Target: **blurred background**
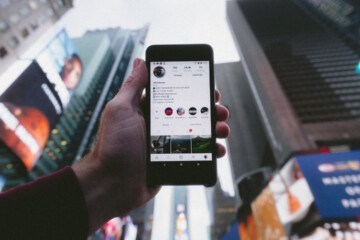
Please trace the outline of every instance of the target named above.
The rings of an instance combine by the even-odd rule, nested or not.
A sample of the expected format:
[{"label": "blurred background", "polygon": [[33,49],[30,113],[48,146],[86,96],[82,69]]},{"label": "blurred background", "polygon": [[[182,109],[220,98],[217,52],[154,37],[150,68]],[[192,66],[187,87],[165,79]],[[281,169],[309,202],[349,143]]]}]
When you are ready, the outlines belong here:
[{"label": "blurred background", "polygon": [[[227,141],[221,141],[227,148],[227,155],[218,160],[218,183],[215,187],[190,186],[164,187],[151,202],[125,216],[120,216],[108,222],[88,239],[302,239],[360,239],[360,225],[356,217],[360,215],[360,159],[360,71],[360,2],[356,0],[158,0],[102,0],[0,0],[0,192],[25,183],[74,163],[87,153],[95,138],[102,110],[117,92],[131,71],[133,59],[143,57],[146,47],[153,44],[208,43],[214,48],[216,85],[222,95],[221,103],[229,109],[231,134]],[[334,207],[330,213],[322,210],[320,196],[336,192],[345,195],[330,205]],[[278,204],[284,194],[289,208],[284,209]],[[319,179],[313,179],[308,173],[319,170]],[[318,190],[321,183],[330,186],[328,190]],[[331,185],[342,185],[337,189],[331,189]]]}]

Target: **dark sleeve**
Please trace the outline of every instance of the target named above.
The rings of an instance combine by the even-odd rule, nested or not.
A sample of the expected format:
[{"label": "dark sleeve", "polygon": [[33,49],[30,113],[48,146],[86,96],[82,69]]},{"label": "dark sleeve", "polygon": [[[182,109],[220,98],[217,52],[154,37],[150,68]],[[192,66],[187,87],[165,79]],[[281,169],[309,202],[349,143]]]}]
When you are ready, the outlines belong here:
[{"label": "dark sleeve", "polygon": [[82,240],[87,238],[88,226],[88,222],[87,211],[83,194],[77,179],[71,167],[67,167],[50,175],[42,177],[32,182],[20,186],[0,194],[0,239],[67,239]]}]

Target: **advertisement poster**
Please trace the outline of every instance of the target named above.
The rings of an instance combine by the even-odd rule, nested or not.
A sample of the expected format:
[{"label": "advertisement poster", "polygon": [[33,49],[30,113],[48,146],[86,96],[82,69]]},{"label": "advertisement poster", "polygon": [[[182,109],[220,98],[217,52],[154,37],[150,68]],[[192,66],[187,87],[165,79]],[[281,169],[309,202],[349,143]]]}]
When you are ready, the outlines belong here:
[{"label": "advertisement poster", "polygon": [[295,159],[291,159],[291,160],[287,162],[277,174],[275,174],[273,179],[269,184],[274,199],[276,204],[276,208],[278,212],[280,220],[283,225],[296,223],[302,220],[308,213],[314,200],[313,196],[306,180],[303,175],[301,170]]},{"label": "advertisement poster", "polygon": [[269,187],[266,187],[260,195],[256,198],[252,204],[252,210],[255,221],[257,228],[258,238],[265,240],[286,240],[287,236],[280,220],[275,206],[275,202]]},{"label": "advertisement poster", "polygon": [[353,151],[351,152],[324,154],[297,156],[296,158],[301,169],[310,187],[315,199],[316,206],[322,218],[335,218],[356,217],[360,216],[360,151]]},{"label": "advertisement poster", "polygon": [[71,95],[73,91],[77,86],[81,78],[83,70],[83,66],[74,44],[72,40],[68,36],[65,30],[61,30],[55,37],[44,49],[39,55],[36,60],[46,75],[49,81],[53,84],[58,95],[61,101],[62,106],[65,108],[70,100]]},{"label": "advertisement poster", "polygon": [[296,156],[289,160],[274,176],[269,184],[269,188],[273,197],[279,219],[287,235],[291,239],[360,239],[360,225],[358,221],[358,216],[360,216],[360,151],[354,151],[352,152],[306,155]]},{"label": "advertisement poster", "polygon": [[32,169],[46,142],[52,129],[69,102],[72,92],[76,87],[80,80],[83,71],[81,61],[76,52],[75,46],[64,30],[61,30],[49,43],[18,78],[8,87],[0,97],[0,138],[24,163],[28,171]]},{"label": "advertisement poster", "polygon": [[244,221],[239,222],[239,226],[238,226],[240,237],[241,240],[259,240],[258,235],[257,228],[256,224],[255,219],[252,213],[250,213],[246,218]]}]

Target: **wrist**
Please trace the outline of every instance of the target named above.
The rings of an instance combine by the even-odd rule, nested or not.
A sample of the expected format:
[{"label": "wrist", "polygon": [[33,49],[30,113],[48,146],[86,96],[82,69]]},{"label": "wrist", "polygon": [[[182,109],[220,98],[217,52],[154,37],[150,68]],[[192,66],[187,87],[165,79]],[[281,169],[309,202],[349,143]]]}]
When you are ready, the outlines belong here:
[{"label": "wrist", "polygon": [[116,216],[116,211],[113,210],[116,209],[115,203],[111,195],[114,183],[111,177],[102,169],[94,155],[90,153],[78,162],[72,166],[76,176],[82,189],[88,214],[88,220],[89,230],[88,235],[94,232],[106,222],[110,219]]}]

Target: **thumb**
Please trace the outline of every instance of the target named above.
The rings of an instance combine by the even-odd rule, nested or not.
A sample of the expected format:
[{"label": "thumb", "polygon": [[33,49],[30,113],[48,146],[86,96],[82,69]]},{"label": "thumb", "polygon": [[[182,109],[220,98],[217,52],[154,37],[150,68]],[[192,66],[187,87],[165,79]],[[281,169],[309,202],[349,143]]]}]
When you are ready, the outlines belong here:
[{"label": "thumb", "polygon": [[136,58],[133,63],[133,68],[132,72],[128,78],[126,80],[117,95],[116,98],[121,98],[122,101],[126,101],[128,103],[138,104],[140,100],[143,91],[147,83],[147,79],[148,75],[147,69],[145,61],[139,58]]}]

